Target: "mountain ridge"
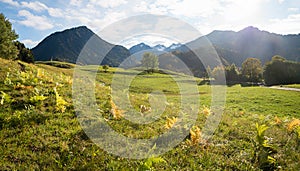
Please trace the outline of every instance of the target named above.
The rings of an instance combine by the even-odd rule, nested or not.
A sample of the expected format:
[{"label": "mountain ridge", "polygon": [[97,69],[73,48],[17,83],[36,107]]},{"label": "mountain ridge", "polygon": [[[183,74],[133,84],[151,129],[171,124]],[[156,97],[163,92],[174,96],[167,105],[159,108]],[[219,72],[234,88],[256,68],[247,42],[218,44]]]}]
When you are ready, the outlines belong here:
[{"label": "mountain ridge", "polygon": [[[179,54],[183,58],[189,55],[196,55],[190,51],[200,52],[209,58],[214,54],[212,46],[225,64],[235,63],[237,66],[241,66],[242,62],[249,57],[255,57],[260,59],[264,63],[270,60],[275,55],[280,55],[290,60],[300,62],[300,34],[293,34],[283,35],[260,30],[258,28],[251,26],[245,28],[239,31],[221,30],[215,30],[208,34],[197,38],[185,44],[175,44],[175,43],[168,47],[161,45],[150,46],[142,42],[128,49],[120,45],[114,45],[98,37],[95,33],[85,26],[77,27],[53,33],[48,36],[35,47],[32,50],[36,60],[39,61],[56,60],[76,63],[78,57],[82,49],[89,40],[93,37],[96,45],[93,45],[85,50],[88,58],[80,62],[84,64],[99,64],[99,61],[91,60],[94,58],[99,56],[103,59],[101,64],[107,64],[111,66],[118,66],[123,60],[132,55],[137,54],[141,57],[143,51],[157,51],[157,55],[162,55],[162,53],[171,54],[169,55]],[[193,63],[193,60],[188,59],[187,62]],[[212,43],[210,44],[204,43],[208,40]]]},{"label": "mountain ridge", "polygon": [[[114,45],[102,39],[98,36],[92,31],[85,26],[80,26],[56,32],[51,34],[44,39],[35,47],[32,50],[36,61],[47,61],[54,60],[67,62],[74,63],[78,62],[81,64],[99,64],[99,62],[112,66],[117,66],[130,55],[129,51],[125,47],[118,45]],[[81,60],[77,62],[77,58],[81,55],[85,55],[85,58],[81,58]]]}]

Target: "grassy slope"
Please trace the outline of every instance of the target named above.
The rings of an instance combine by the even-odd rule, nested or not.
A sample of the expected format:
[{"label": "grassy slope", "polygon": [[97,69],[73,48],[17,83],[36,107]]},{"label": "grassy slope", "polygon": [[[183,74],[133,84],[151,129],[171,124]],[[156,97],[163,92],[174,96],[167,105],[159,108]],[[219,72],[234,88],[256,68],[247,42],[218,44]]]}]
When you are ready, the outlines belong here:
[{"label": "grassy slope", "polygon": [[[21,169],[48,169],[52,170],[63,169],[124,170],[136,170],[144,164],[145,160],[132,160],[120,158],[109,154],[92,143],[82,130],[78,122],[72,105],[71,84],[72,69],[64,69],[42,64],[34,65],[26,65],[26,73],[21,74],[19,65],[15,62],[0,59],[0,90],[11,96],[14,102],[5,101],[0,107],[0,170]],[[276,147],[277,153],[272,156],[277,159],[276,166],[285,169],[297,170],[300,166],[299,162],[300,156],[299,151],[296,147],[295,137],[291,136],[286,130],[286,126],[294,116],[299,119],[300,93],[257,87],[246,87],[234,86],[227,89],[226,109],[216,134],[206,146],[190,146],[183,142],[174,149],[161,156],[168,163],[158,163],[153,165],[153,169],[160,170],[259,170],[258,163],[253,159],[255,136],[255,123],[266,124],[270,126],[265,135],[272,138],[271,144]],[[159,90],[164,92],[169,103],[174,105],[167,106],[166,110],[159,120],[153,124],[141,126],[137,126],[123,119],[115,121],[110,114],[109,93],[109,88],[99,83],[110,85],[113,69],[108,73],[98,72],[97,77],[98,82],[96,91],[97,101],[103,115],[114,129],[128,136],[147,138],[167,131],[164,127],[167,117],[176,116],[178,97],[178,88],[170,76],[161,74],[148,75],[140,75],[132,81],[130,98],[136,110],[140,104],[150,105],[145,94],[154,90]],[[209,86],[199,86],[201,104],[209,106],[211,90]],[[65,112],[59,111],[55,108],[56,104],[55,87],[63,99],[68,102]],[[206,117],[200,112],[196,125],[201,127],[204,123]],[[29,98],[42,95],[48,98],[37,102],[32,102]],[[273,123],[275,115],[281,119],[283,123],[277,124]],[[121,75],[131,71],[126,71],[121,70]],[[10,79],[12,83],[8,84],[6,78]],[[187,78],[179,77],[183,82]],[[6,77],[8,71],[10,76]]]}]

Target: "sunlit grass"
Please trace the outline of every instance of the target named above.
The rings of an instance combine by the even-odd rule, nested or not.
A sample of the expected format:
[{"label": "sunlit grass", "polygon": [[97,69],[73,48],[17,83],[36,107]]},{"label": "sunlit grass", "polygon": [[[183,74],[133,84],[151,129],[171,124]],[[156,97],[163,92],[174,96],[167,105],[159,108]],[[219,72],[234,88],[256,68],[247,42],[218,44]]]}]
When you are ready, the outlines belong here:
[{"label": "sunlit grass", "polygon": [[[160,93],[165,97],[160,104],[165,107],[161,115],[153,115],[153,122],[148,124],[141,124],[133,123],[123,117],[114,117],[112,109],[123,110],[122,115],[130,114],[130,110],[122,109],[116,101],[111,102],[112,80],[117,72],[121,76],[138,72],[140,71],[110,68],[106,74],[97,66],[81,66],[87,70],[98,70],[95,87],[95,94],[99,115],[103,117],[114,130],[125,136],[145,139],[160,135],[175,127],[189,130],[189,135],[173,149],[159,157],[151,160],[133,160],[111,155],[93,143],[83,131],[75,115],[84,115],[84,111],[74,111],[72,104],[72,81],[73,69],[59,68],[53,66],[41,64],[35,65],[26,65],[26,71],[22,75],[17,62],[0,59],[0,160],[0,170],[137,170],[145,167],[154,170],[260,170],[259,162],[255,161],[256,123],[268,126],[263,135],[263,140],[268,140],[268,144],[278,151],[270,156],[274,159],[274,167],[293,170],[297,170],[300,166],[299,139],[299,116],[300,96],[299,92],[285,91],[260,87],[242,87],[238,85],[227,88],[225,110],[220,123],[212,138],[204,144],[201,137],[206,118],[214,115],[210,109],[212,88],[208,85],[196,86],[199,93],[200,103],[198,111],[198,118],[193,128],[177,127],[181,96],[179,87],[174,77],[182,83],[190,85],[190,78],[184,75],[153,74],[149,75],[139,74],[132,81],[129,88],[129,99],[133,109],[141,117],[152,117],[151,112],[156,110],[149,102],[151,93]],[[147,112],[141,112],[141,104],[152,110]],[[57,103],[60,99],[67,103],[62,103],[62,107],[57,110]],[[157,160],[166,162],[153,162]]]}]

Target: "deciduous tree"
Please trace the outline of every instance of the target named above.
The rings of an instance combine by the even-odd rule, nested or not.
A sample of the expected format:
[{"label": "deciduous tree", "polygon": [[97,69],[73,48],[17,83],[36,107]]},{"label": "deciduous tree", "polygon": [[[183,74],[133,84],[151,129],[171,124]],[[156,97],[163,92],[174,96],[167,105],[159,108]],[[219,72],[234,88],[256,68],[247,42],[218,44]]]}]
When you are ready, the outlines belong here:
[{"label": "deciduous tree", "polygon": [[264,68],[264,72],[263,74],[265,82],[267,85],[271,85],[288,84],[300,83],[300,63],[298,62],[289,61],[284,58],[280,56],[276,55],[277,56],[274,56],[270,62],[267,62]]},{"label": "deciduous tree", "polygon": [[242,74],[246,81],[254,82],[258,82],[261,81],[262,77],[263,67],[262,69],[261,61],[259,59],[255,58],[248,58],[243,62],[242,67]]},{"label": "deciduous tree", "polygon": [[151,72],[153,73],[156,68],[157,70],[159,65],[158,56],[152,53],[148,52],[147,52],[145,53],[144,53],[141,63],[142,63],[142,67],[143,67],[148,71],[146,72]]}]

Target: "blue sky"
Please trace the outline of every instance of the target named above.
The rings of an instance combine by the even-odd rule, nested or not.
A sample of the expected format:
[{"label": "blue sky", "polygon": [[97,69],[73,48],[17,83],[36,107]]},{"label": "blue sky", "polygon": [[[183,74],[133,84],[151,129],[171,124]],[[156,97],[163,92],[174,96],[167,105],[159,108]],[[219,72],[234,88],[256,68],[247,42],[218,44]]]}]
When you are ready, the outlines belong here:
[{"label": "blue sky", "polygon": [[[154,14],[165,15],[177,18],[188,23],[199,30],[203,34],[207,34],[214,30],[231,30],[238,31],[248,26],[254,26],[260,29],[280,34],[296,34],[300,33],[300,0],[253,0],[249,1],[239,0],[149,0],[145,1],[141,0],[49,0],[38,1],[34,0],[0,0],[0,12],[4,14],[13,24],[14,29],[19,35],[19,40],[24,43],[29,47],[33,47],[39,42],[51,33],[73,27],[83,25],[87,26],[96,33],[100,31],[107,26],[121,19],[142,14]],[[124,44],[127,47],[139,42],[144,42],[153,45],[158,42],[168,45],[173,41],[156,38],[142,37],[139,39],[133,39],[130,43]]]}]

